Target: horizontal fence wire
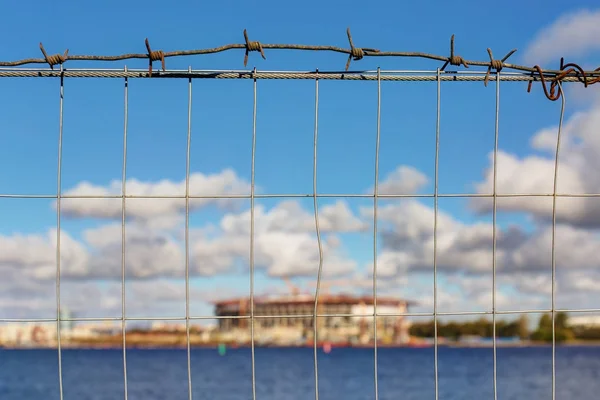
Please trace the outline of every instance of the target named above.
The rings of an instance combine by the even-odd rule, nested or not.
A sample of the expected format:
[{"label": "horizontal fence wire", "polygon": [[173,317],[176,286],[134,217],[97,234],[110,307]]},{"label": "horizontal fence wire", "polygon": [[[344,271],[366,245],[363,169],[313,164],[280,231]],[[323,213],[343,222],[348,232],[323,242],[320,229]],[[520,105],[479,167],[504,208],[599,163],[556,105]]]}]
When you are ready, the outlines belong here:
[{"label": "horizontal fence wire", "polygon": [[[383,199],[406,198],[432,198],[436,197],[443,198],[494,198],[546,197],[569,198],[591,198],[600,197],[600,193],[586,193],[576,194],[560,193],[555,195],[551,193],[518,193],[504,194],[466,193],[414,194],[379,194],[375,196],[371,194],[357,194],[348,193],[344,194],[317,194],[316,198],[368,198],[370,199],[375,197]],[[61,195],[60,199],[78,199],[83,200],[88,199],[105,200],[126,198],[127,199],[177,199],[186,200],[186,195],[112,195],[105,196],[97,195]],[[216,200],[237,199],[251,199],[252,195],[189,195],[189,199],[212,199]],[[19,194],[0,194],[0,198],[33,199],[57,199],[57,195]],[[313,194],[256,194],[252,196],[256,199],[262,198],[264,199],[273,198],[314,198]]]},{"label": "horizontal fence wire", "polygon": [[[151,76],[147,70],[126,68],[118,69],[69,69],[53,70],[46,68],[36,69],[14,68],[0,68],[0,78],[13,78],[28,77],[51,78],[69,77],[78,78],[147,78],[158,79],[162,78],[207,79],[260,79],[327,80],[376,81],[413,81],[417,82],[426,81],[434,82],[438,80],[445,81],[487,81],[485,72],[467,71],[440,71],[439,79],[435,71],[430,70],[414,71],[382,71],[378,79],[377,71],[366,70],[362,71],[265,71],[233,70],[169,70],[154,72]],[[501,81],[533,82],[542,81],[542,76],[522,73],[499,72]],[[567,75],[560,80],[564,82],[581,82],[581,78],[573,75]]]},{"label": "horizontal fence wire", "polygon": [[[472,316],[494,315],[492,314],[504,315],[543,314],[552,313],[552,309],[525,309],[523,310],[470,311],[453,311],[445,312],[441,311],[433,312],[410,312],[388,313],[380,312],[376,313],[320,313],[315,316],[318,318],[345,317],[352,318],[381,317],[432,317],[436,316],[447,317]],[[186,316],[141,316],[139,317],[61,317],[59,321],[72,322],[115,321],[186,321]],[[316,315],[312,313],[305,313],[303,314],[271,314],[267,315],[255,314],[253,318],[251,315],[234,315],[230,316],[220,315],[190,316],[189,320],[208,320],[241,319],[296,318],[312,318]],[[0,322],[6,323],[11,322],[33,323],[56,322],[58,318],[0,318]],[[583,308],[579,309],[567,308],[563,309],[555,308],[554,313],[572,313],[579,314],[600,313],[600,308]]]}]

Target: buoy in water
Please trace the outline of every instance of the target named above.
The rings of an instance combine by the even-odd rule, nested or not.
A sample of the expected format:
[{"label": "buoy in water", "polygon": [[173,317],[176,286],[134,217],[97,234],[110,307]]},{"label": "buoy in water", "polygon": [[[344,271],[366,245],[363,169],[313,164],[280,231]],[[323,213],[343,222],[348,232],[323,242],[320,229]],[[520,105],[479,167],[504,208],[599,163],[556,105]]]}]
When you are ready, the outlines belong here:
[{"label": "buoy in water", "polygon": [[327,354],[331,352],[331,345],[329,343],[325,343],[323,346],[323,351]]},{"label": "buoy in water", "polygon": [[218,346],[218,351],[219,355],[224,356],[226,352],[226,348],[225,344],[220,343]]}]

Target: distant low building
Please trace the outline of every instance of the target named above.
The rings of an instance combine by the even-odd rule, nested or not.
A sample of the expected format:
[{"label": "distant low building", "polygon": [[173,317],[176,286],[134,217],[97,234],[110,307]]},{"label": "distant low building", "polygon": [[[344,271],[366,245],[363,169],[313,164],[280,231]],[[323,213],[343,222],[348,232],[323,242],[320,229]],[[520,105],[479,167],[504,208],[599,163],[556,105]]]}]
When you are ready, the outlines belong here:
[{"label": "distant low building", "polygon": [[0,344],[14,346],[28,346],[45,345],[55,340],[56,336],[56,326],[52,324],[13,323],[0,326]]},{"label": "distant low building", "polygon": [[[367,342],[372,340],[374,304],[372,296],[355,296],[341,294],[320,296],[317,314],[325,316],[317,318],[317,325],[320,339],[340,341],[352,341]],[[303,294],[288,296],[257,296],[254,300],[255,329],[261,330],[262,334],[267,335],[273,331],[281,330],[301,332],[304,339],[312,335],[314,303],[314,296]],[[386,340],[397,343],[407,342],[409,338],[408,330],[409,326],[408,321],[401,314],[407,313],[411,302],[391,297],[377,297],[378,339],[388,338]],[[220,332],[228,332],[247,329],[249,325],[250,300],[247,296],[214,302],[215,315],[219,317],[218,324]]]},{"label": "distant low building", "polygon": [[600,327],[600,316],[596,315],[578,315],[576,316],[569,316],[567,323],[569,327],[578,327],[593,328]]}]

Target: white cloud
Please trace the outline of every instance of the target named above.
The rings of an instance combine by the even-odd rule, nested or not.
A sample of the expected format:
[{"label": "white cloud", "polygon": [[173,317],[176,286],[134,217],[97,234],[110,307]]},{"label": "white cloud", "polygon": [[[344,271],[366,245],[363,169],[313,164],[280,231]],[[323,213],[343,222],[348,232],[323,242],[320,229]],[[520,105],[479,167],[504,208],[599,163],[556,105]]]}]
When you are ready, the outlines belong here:
[{"label": "white cloud", "polygon": [[[395,194],[412,194],[417,193],[419,189],[423,188],[429,181],[428,177],[414,167],[404,165],[400,165],[396,169],[386,176],[384,180],[378,184],[379,194],[384,194],[388,195]],[[373,193],[373,187],[369,190]]]},{"label": "white cloud", "polygon": [[[314,221],[314,215],[301,208],[297,201],[283,201],[268,212],[260,205],[255,208],[255,265],[266,269],[267,273],[274,276],[305,275],[314,276],[318,268],[319,258]],[[250,210],[238,214],[228,214],[221,220],[221,233],[217,238],[197,241],[192,250],[192,254],[198,271],[231,268],[237,259],[245,263],[249,263],[250,241]],[[320,218],[320,226],[323,236],[324,261],[323,263],[324,275],[334,275],[347,273],[355,268],[356,264],[342,253],[337,238],[326,234],[358,231],[364,229],[364,224],[353,215],[344,202],[339,201],[333,204],[321,207]]]},{"label": "white cloud", "polygon": [[[190,196],[223,196],[250,195],[250,184],[241,178],[232,169],[227,169],[217,174],[207,175],[200,173],[194,173],[190,175]],[[122,217],[122,204],[121,199],[66,198],[61,200],[61,212],[65,217],[76,218],[86,218],[117,219]],[[165,198],[161,199],[126,199],[127,217],[144,221],[161,217],[172,217],[183,212],[185,208],[185,200],[178,198]],[[167,180],[163,180],[156,182],[145,182],[134,179],[128,179],[126,183],[126,194],[133,196],[185,196],[186,184],[185,180],[174,182]],[[64,196],[121,196],[121,180],[114,180],[107,187],[95,185],[88,182],[82,182],[71,189],[63,192]],[[227,208],[240,203],[234,199],[225,199],[197,198],[190,200],[189,204],[192,211],[207,205],[212,204]],[[162,223],[169,222],[163,219]]]},{"label": "white cloud", "polygon": [[[562,194],[600,193],[600,176],[596,173],[600,168],[600,102],[596,102],[588,110],[575,113],[563,126],[559,156],[557,192]],[[543,129],[534,135],[531,142],[533,148],[545,155],[529,155],[521,157],[501,151],[498,152],[497,167],[497,194],[551,194],[553,189],[556,142],[558,126]],[[600,202],[593,198],[577,197],[557,200],[557,221],[584,227],[600,227]],[[551,218],[552,210],[544,200],[534,201],[526,197],[503,198],[498,203],[498,210],[528,212],[544,221]],[[493,181],[492,155],[489,155],[490,164],[486,170],[484,180],[475,185],[477,192],[491,194]],[[490,213],[492,204],[488,199],[474,198],[471,202],[472,209],[479,213]]]},{"label": "white cloud", "polygon": [[[56,274],[56,248],[57,240],[56,229],[52,228],[48,230],[46,234],[42,235],[31,234],[27,235],[0,236],[0,269],[9,269],[14,268],[29,279],[54,279]],[[89,261],[89,257],[83,245],[72,237],[67,232],[61,231],[61,272],[67,276],[78,276],[85,273],[85,269]]]},{"label": "white cloud", "polygon": [[[315,231],[314,213],[303,208],[297,200],[284,200],[268,211],[261,205],[255,206],[255,232],[266,232],[281,231],[293,233]],[[353,214],[345,201],[338,201],[334,203],[319,207],[319,223],[321,232],[350,232],[365,229],[365,224]],[[249,235],[250,231],[251,213],[249,209],[240,214],[226,214],[221,221],[221,229],[228,232],[241,232]]]},{"label": "white cloud", "polygon": [[[181,277],[184,273],[185,268],[184,249],[183,245],[166,232],[159,230],[150,230],[145,227],[141,227],[130,223],[126,228],[125,259],[126,276],[138,278],[171,277]],[[99,228],[86,230],[83,235],[90,249],[90,261],[87,265],[86,278],[94,277],[114,279],[122,275],[122,240],[120,224],[110,224]]]},{"label": "white cloud", "polygon": [[[255,262],[257,268],[264,268],[271,276],[315,274],[319,261],[314,220],[314,214],[302,208],[297,201],[284,201],[268,211],[260,205],[255,208]],[[185,251],[182,224],[175,227],[154,226],[134,220],[126,223],[125,270],[127,278],[148,279],[163,277],[181,278],[185,272]],[[122,274],[122,226],[116,222],[84,230],[80,241],[73,238],[65,231],[61,231],[61,279],[81,280],[98,279],[120,279]],[[230,213],[224,216],[218,228],[193,230],[190,236],[190,271],[192,275],[207,276],[229,272],[240,265],[248,265],[250,244],[250,210],[239,213]],[[54,280],[56,272],[56,231],[50,229],[46,235],[12,236],[0,236],[0,266],[19,269],[32,278],[44,280]],[[360,231],[365,227],[343,201],[321,206],[320,222],[323,238],[325,275],[343,274],[356,268],[356,263],[344,255],[337,233]]]},{"label": "white cloud", "polygon": [[544,66],[544,64],[551,62],[558,63],[560,57],[564,57],[568,58],[582,56],[589,52],[600,50],[600,44],[597,39],[600,35],[600,10],[586,10],[584,9],[566,14],[558,18],[555,22],[539,31],[525,50],[524,55],[524,59],[527,64]]},{"label": "white cloud", "polygon": [[[378,272],[380,276],[400,276],[419,271],[431,271],[433,267],[434,216],[432,208],[411,199],[401,201],[382,207],[379,214],[382,228],[382,250],[378,262]],[[465,224],[440,210],[438,217],[437,246],[437,270],[446,273],[465,272],[471,274],[489,274],[492,270],[492,223]],[[551,226],[539,225],[530,234],[514,226],[503,230],[498,227],[496,255],[498,273],[509,275],[525,271],[538,271],[551,268]],[[557,265],[570,269],[588,269],[600,267],[595,254],[600,243],[600,237],[595,232],[566,225],[558,225],[556,232],[555,254]],[[372,213],[372,209],[364,208],[363,213],[368,216]],[[372,264],[366,267],[372,270]]]}]

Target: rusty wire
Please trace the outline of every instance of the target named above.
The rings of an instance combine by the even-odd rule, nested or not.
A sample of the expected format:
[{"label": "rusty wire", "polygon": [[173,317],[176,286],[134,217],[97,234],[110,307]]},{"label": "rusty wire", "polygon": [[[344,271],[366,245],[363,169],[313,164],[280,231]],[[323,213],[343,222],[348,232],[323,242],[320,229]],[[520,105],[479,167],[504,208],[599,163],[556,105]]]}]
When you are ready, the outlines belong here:
[{"label": "rusty wire", "polygon": [[[253,51],[259,52],[262,58],[266,60],[265,49],[273,50],[278,49],[295,50],[328,51],[347,54],[348,58],[345,67],[346,72],[352,60],[358,61],[366,57],[406,57],[421,58],[444,62],[441,71],[449,64],[455,66],[462,66],[466,68],[473,66],[487,67],[486,77],[484,81],[486,87],[492,70],[499,72],[504,68],[530,73],[534,76],[538,75],[545,95],[549,99],[553,101],[558,100],[561,94],[555,90],[559,82],[567,77],[574,77],[586,87],[600,81],[600,67],[590,71],[585,71],[575,63],[565,63],[562,58],[559,70],[543,69],[538,65],[529,67],[505,62],[517,49],[512,50],[501,59],[494,59],[491,49],[487,49],[490,61],[484,61],[468,60],[456,54],[454,50],[454,35],[451,36],[450,51],[449,57],[420,52],[381,51],[373,48],[355,47],[349,28],[347,28],[347,35],[350,48],[324,45],[270,44],[249,40],[247,30],[243,30],[244,38],[244,44],[229,44],[213,48],[165,52],[161,50],[152,50],[146,37],[145,42],[147,53],[132,53],[110,56],[88,55],[69,55],[67,50],[62,54],[48,55],[40,42],[40,49],[44,57],[23,59],[14,61],[0,61],[0,67],[11,67],[32,64],[48,64],[53,71],[55,65],[63,65],[67,60],[108,61],[115,61],[131,59],[149,59],[148,76],[152,76],[152,61],[161,61],[163,71],[166,70],[165,59],[170,57],[212,54],[235,49],[245,49],[244,66],[247,65],[249,53]],[[529,82],[528,93],[531,89],[532,82]]]},{"label": "rusty wire", "polygon": [[149,66],[149,75],[152,76],[152,62],[160,60],[162,65],[162,70],[164,71],[166,70],[165,61],[165,55],[163,51],[161,50],[156,51],[152,51],[149,42],[147,38],[145,40],[145,44],[148,52]]}]

